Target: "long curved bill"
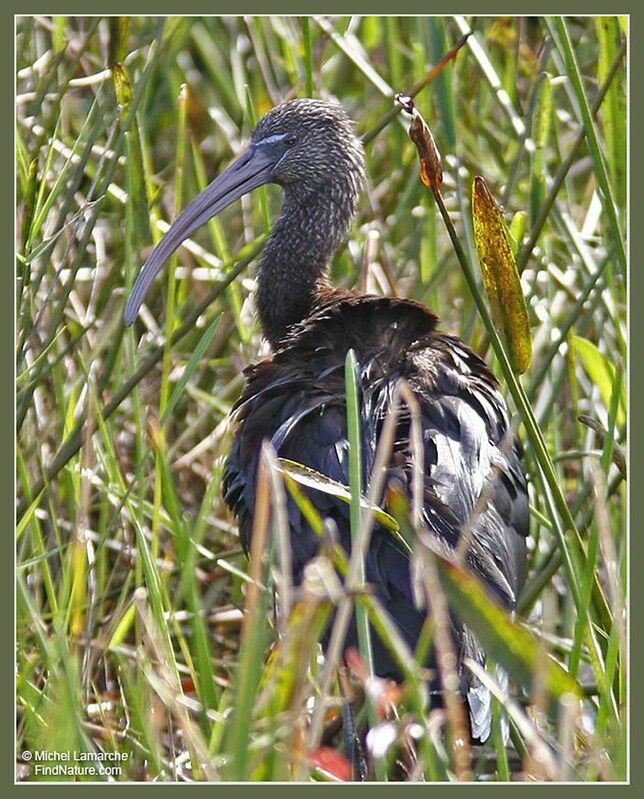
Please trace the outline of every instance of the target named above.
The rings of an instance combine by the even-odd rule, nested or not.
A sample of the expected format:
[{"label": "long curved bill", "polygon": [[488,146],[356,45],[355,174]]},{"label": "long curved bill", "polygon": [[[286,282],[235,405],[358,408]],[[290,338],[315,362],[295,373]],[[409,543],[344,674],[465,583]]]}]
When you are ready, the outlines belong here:
[{"label": "long curved bill", "polygon": [[130,326],[134,321],[150,286],[167,261],[183,242],[210,219],[218,214],[229,205],[251,190],[271,181],[275,162],[275,155],[261,147],[251,145],[220,175],[186,206],[154,249],[142,268],[135,281],[124,311],[124,323]]}]

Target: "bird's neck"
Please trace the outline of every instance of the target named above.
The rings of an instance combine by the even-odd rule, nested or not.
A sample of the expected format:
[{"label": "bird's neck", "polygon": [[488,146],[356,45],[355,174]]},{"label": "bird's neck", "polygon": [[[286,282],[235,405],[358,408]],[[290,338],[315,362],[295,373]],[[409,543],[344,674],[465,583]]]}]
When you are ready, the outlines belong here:
[{"label": "bird's neck", "polygon": [[331,259],[345,235],[354,213],[354,202],[346,199],[346,194],[327,186],[327,191],[297,191],[286,189],[281,212],[262,254],[259,270],[257,304],[263,333],[275,350],[292,326],[306,318],[313,309],[320,291],[328,286],[327,275]]}]

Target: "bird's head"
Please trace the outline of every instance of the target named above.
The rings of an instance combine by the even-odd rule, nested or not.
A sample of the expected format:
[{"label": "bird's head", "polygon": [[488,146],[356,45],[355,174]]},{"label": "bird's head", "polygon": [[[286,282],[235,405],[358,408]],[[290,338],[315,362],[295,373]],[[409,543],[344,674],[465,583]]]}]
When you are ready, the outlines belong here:
[{"label": "bird's head", "polygon": [[364,181],[364,156],[361,143],[354,133],[352,123],[339,103],[308,99],[288,100],[275,107],[260,120],[252,134],[250,144],[235,161],[186,206],[148,258],[135,282],[125,308],[124,321],[128,325],[133,323],[150,285],[169,258],[189,236],[233,202],[262,184],[275,183],[283,187],[286,194],[292,196],[305,195],[324,186],[353,206]]},{"label": "bird's head", "polygon": [[338,175],[352,179],[359,188],[364,178],[364,155],[361,142],[354,133],[353,124],[339,103],[312,99],[288,100],[274,108],[261,119],[252,134],[250,146],[260,150],[274,147],[279,156],[273,167],[273,175],[270,181],[286,187],[296,184],[316,186],[335,180]]}]

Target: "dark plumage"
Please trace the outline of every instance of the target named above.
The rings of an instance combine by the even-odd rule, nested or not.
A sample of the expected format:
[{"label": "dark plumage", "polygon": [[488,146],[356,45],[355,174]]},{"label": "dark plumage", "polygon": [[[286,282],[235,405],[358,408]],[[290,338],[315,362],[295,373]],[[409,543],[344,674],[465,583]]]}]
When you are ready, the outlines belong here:
[{"label": "dark plumage", "polygon": [[[252,526],[257,464],[262,440],[269,440],[280,456],[298,461],[344,484],[349,482],[343,361],[349,348],[354,350],[358,364],[364,480],[368,480],[380,432],[397,381],[404,377],[414,392],[421,410],[425,462],[424,523],[445,544],[454,549],[482,491],[487,500],[474,516],[467,562],[506,608],[513,609],[524,569],[528,516],[525,480],[509,429],[507,411],[496,381],[482,360],[459,339],[439,332],[435,315],[414,301],[339,292],[326,283],[326,270],[351,221],[364,179],[363,149],[340,105],[312,100],[294,100],[276,107],[257,124],[248,150],[184,211],[144,266],[126,308],[126,321],[133,321],[147,287],[171,252],[197,227],[245,192],[266,181],[280,184],[285,194],[281,212],[260,259],[257,304],[262,327],[274,354],[246,370],[247,385],[236,407],[236,431],[224,478],[225,499],[238,518],[242,544],[248,549]],[[387,532],[375,527],[366,560],[366,577],[413,650],[426,615],[413,603],[408,556]],[[317,551],[318,541],[293,502],[288,502],[295,583],[300,582],[305,564]],[[489,695],[462,670],[462,687],[468,702],[473,737],[484,740],[490,732]],[[321,514],[334,520],[343,547],[350,549],[348,505],[328,495],[311,490],[309,494]],[[411,478],[408,417],[401,416],[388,474],[408,484]],[[454,617],[451,627],[458,655],[484,662],[485,656],[471,634]],[[398,677],[392,658],[374,633],[375,669],[380,676]]]}]

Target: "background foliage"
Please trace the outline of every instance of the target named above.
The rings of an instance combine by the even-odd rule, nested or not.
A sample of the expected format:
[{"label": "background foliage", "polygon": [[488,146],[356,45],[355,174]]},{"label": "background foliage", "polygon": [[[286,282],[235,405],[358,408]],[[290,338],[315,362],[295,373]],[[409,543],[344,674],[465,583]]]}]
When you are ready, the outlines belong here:
[{"label": "background foliage", "polygon": [[[530,570],[518,610],[536,652],[530,687],[514,696],[510,754],[498,742],[471,751],[471,772],[478,779],[624,779],[626,774],[625,559],[626,168],[625,21],[617,18],[133,18],[25,17],[17,20],[17,457],[18,510],[16,555],[18,750],[109,751],[127,755],[120,775],[97,778],[168,781],[199,779],[332,779],[346,776],[347,761],[338,753],[339,689],[334,685],[322,740],[312,740],[305,710],[320,691],[315,635],[323,614],[314,600],[301,602],[283,628],[279,656],[266,657],[273,630],[270,589],[254,591],[233,521],[222,504],[220,482],[232,431],[227,417],[243,383],[242,368],[267,352],[253,311],[254,259],[281,199],[275,186],[260,190],[199,232],[156,283],[134,328],[123,329],[123,300],[144,257],[177,211],[240,151],[257,118],[284,97],[336,96],[366,135],[369,187],[348,240],[333,263],[337,285],[414,298],[440,313],[444,329],[462,336],[500,372],[485,326],[431,197],[418,179],[417,157],[400,116],[374,135],[397,91],[407,92],[470,27],[474,33],[455,61],[416,98],[443,155],[443,195],[469,263],[477,264],[469,202],[473,176],[483,175],[511,225],[533,336],[532,366],[520,380],[528,404],[516,418],[531,484]],[[378,718],[367,751],[376,779],[452,778],[454,747],[440,742],[443,712],[423,713],[422,690],[391,695],[397,713]],[[547,681],[549,657],[560,662],[581,687],[582,704]],[[489,622],[498,661],[511,649],[502,620]],[[19,779],[41,779],[32,763],[17,762]],[[536,421],[546,448],[541,452],[527,413]],[[242,654],[238,648],[245,609],[247,621]],[[485,625],[484,612],[473,607],[474,623]]]}]

